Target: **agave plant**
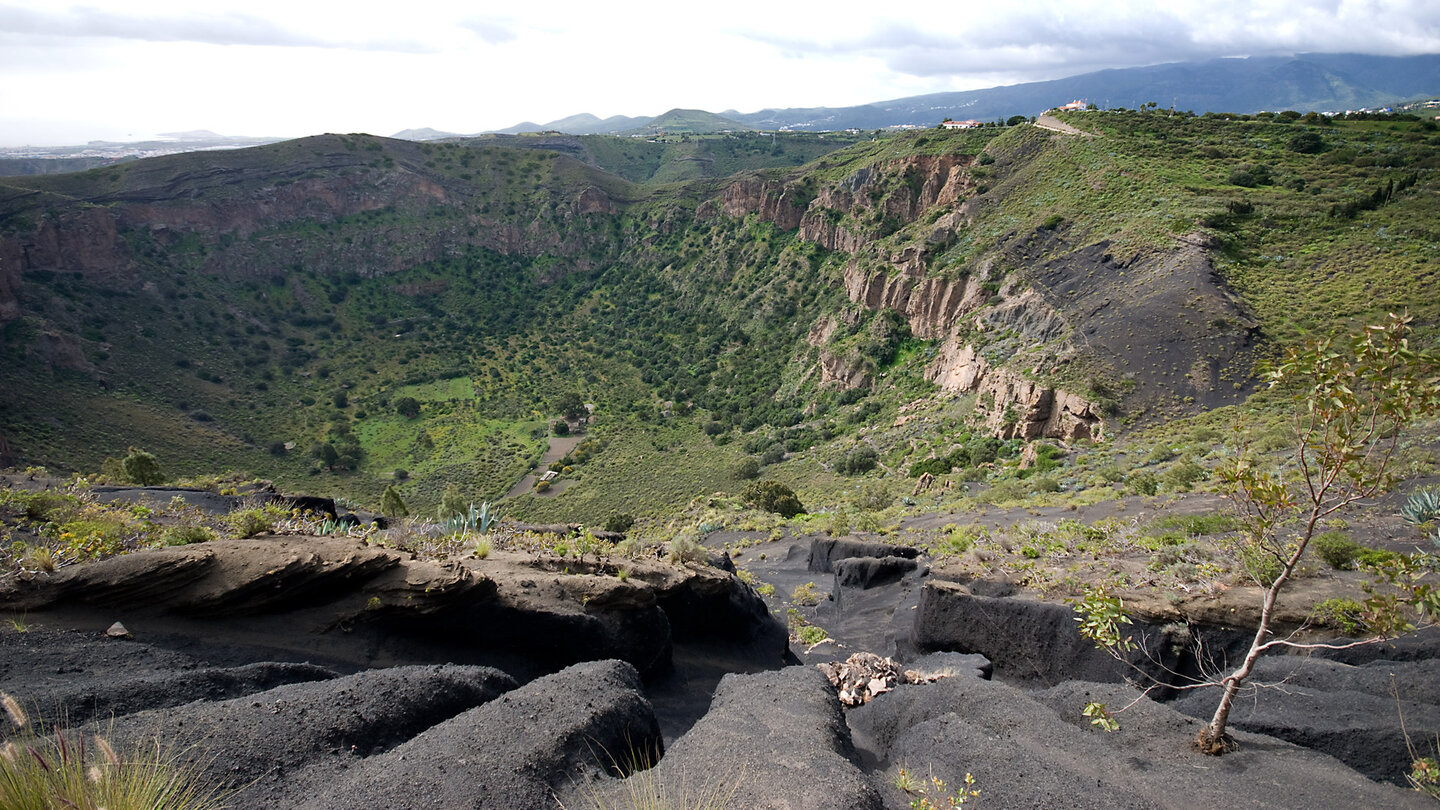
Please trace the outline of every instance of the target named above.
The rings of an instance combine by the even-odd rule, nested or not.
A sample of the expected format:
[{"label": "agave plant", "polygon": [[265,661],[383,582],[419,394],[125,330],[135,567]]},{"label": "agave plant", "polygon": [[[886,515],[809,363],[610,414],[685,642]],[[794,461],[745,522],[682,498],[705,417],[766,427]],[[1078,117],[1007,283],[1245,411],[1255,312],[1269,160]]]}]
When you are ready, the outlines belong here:
[{"label": "agave plant", "polygon": [[499,517],[498,511],[492,510],[491,504],[487,501],[482,503],[478,508],[472,502],[466,512],[454,515],[442,523],[446,531],[452,533],[465,532],[485,534]]},{"label": "agave plant", "polygon": [[1440,489],[1429,487],[1412,493],[1401,510],[1401,516],[1407,523],[1419,527],[1423,527],[1440,519]]}]

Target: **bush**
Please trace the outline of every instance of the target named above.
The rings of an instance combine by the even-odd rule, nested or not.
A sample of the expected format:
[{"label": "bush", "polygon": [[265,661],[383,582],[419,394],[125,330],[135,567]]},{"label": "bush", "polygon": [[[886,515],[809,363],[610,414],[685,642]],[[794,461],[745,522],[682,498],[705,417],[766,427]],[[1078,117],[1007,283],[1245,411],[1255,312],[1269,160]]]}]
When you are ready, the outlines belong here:
[{"label": "bush", "polygon": [[777,464],[783,461],[786,453],[784,445],[779,443],[775,443],[765,449],[760,458],[760,463],[764,465],[770,465]]},{"label": "bush", "polygon": [[844,475],[859,475],[874,469],[877,463],[877,452],[867,445],[862,445],[851,450],[836,463],[836,471]]},{"label": "bush", "polygon": [[1173,491],[1187,491],[1192,488],[1194,484],[1208,476],[1208,471],[1196,462],[1190,459],[1184,459],[1160,475],[1159,480]]},{"label": "bush", "polygon": [[407,396],[395,400],[394,405],[396,412],[405,417],[410,418],[415,418],[421,413],[421,403],[413,397]]},{"label": "bush", "polygon": [[562,419],[554,422],[551,427],[553,435],[561,437],[570,435],[570,428],[568,422]]},{"label": "bush", "polygon": [[739,462],[733,470],[734,477],[740,480],[750,480],[758,477],[760,470],[760,461],[754,457],[747,457]]},{"label": "bush", "polygon": [[793,491],[782,483],[772,480],[751,481],[741,492],[741,499],[748,505],[789,518],[806,511]]},{"label": "bush", "polygon": [[273,531],[276,521],[283,516],[283,510],[274,504],[261,507],[250,507],[237,510],[220,519],[238,538],[248,538]]},{"label": "bush", "polygon": [[1314,541],[1317,554],[1331,567],[1338,570],[1348,570],[1354,567],[1357,550],[1361,547],[1346,536],[1342,531],[1329,531],[1316,536]]},{"label": "bush", "polygon": [[165,477],[155,456],[145,451],[132,446],[122,463],[123,470],[126,476],[131,482],[144,486],[154,486],[164,482]]},{"label": "bush", "polygon": [[1142,471],[1132,473],[1126,477],[1126,489],[1133,494],[1152,496],[1157,493],[1159,481],[1154,474]]},{"label": "bush", "polygon": [[1296,134],[1289,139],[1287,147],[1290,151],[1305,154],[1314,154],[1323,151],[1325,147],[1323,139],[1317,132],[1305,131]]},{"label": "bush", "polygon": [[796,587],[793,591],[791,596],[791,600],[794,604],[802,606],[816,606],[821,600],[821,595],[817,587],[816,583],[812,581]]},{"label": "bush", "polygon": [[167,546],[179,546],[212,541],[218,537],[213,530],[203,526],[174,526],[163,531],[160,538],[162,543]]},{"label": "bush", "polygon": [[668,545],[667,554],[669,560],[673,563],[679,565],[705,562],[708,558],[708,552],[699,540],[698,533],[693,528],[682,532],[672,539]]},{"label": "bush", "polygon": [[604,526],[605,531],[619,534],[623,534],[629,530],[635,522],[634,516],[627,513],[622,513],[612,509],[606,519]]},{"label": "bush", "polygon": [[894,496],[880,481],[872,481],[861,487],[853,496],[851,502],[857,509],[868,512],[880,511],[889,507],[894,501]]}]

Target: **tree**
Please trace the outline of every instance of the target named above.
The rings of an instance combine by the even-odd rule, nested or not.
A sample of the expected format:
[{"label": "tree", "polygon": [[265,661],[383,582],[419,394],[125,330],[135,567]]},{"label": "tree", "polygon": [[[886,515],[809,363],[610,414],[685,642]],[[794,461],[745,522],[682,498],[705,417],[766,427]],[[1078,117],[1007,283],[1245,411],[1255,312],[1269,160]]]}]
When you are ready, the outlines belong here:
[{"label": "tree", "polygon": [[806,511],[793,491],[787,486],[775,480],[753,481],[742,490],[740,498],[747,504],[763,510],[779,514],[783,517],[790,518]]},{"label": "tree", "polygon": [[457,515],[465,514],[468,507],[468,502],[461,494],[457,486],[453,484],[448,484],[442,495],[441,501],[438,512],[439,519],[446,520]]},{"label": "tree", "polygon": [[570,432],[568,421],[563,420],[556,420],[551,426],[553,434],[559,437],[568,436]]},{"label": "tree", "polygon": [[409,514],[409,510],[398,491],[393,485],[389,485],[383,492],[381,502],[381,511],[384,515],[392,517],[404,517]]},{"label": "tree", "polygon": [[130,446],[126,457],[122,460],[122,467],[126,478],[132,482],[144,486],[153,486],[163,483],[165,478],[157,459],[152,453]]},{"label": "tree", "polygon": [[583,398],[577,392],[566,392],[558,397],[553,403],[553,408],[568,420],[574,420],[588,415],[588,410],[585,405]]},{"label": "tree", "polygon": [[408,418],[414,418],[420,414],[421,409],[421,405],[419,401],[413,397],[407,396],[395,400],[394,405],[397,413]]},{"label": "tree", "polygon": [[[1393,460],[1403,429],[1417,420],[1440,415],[1440,358],[1412,350],[1408,342],[1409,316],[1391,315],[1384,324],[1368,326],[1347,340],[1332,337],[1287,350],[1280,361],[1264,371],[1271,387],[1291,394],[1296,438],[1291,463],[1279,471],[1264,469],[1245,452],[1216,471],[1224,492],[1234,505],[1241,523],[1238,556],[1246,574],[1264,589],[1259,620],[1251,644],[1238,667],[1221,678],[1190,683],[1179,688],[1221,687],[1222,695],[1211,720],[1195,739],[1203,752],[1220,755],[1234,747],[1227,733],[1228,718],[1237,694],[1250,677],[1260,656],[1278,648],[1337,648],[1371,643],[1415,628],[1410,618],[1440,620],[1440,590],[1424,576],[1430,564],[1404,555],[1376,571],[1391,588],[1371,593],[1362,608],[1369,637],[1354,641],[1306,643],[1271,631],[1279,596],[1300,565],[1322,522],[1340,511],[1378,495],[1394,482]],[[1136,644],[1119,629],[1130,622],[1118,597],[1096,590],[1077,607],[1081,633],[1120,658]],[[1103,706],[1092,704],[1085,708],[1093,723],[1109,728],[1113,723]]]},{"label": "tree", "polygon": [[[1280,594],[1300,564],[1323,519],[1388,489],[1394,478],[1392,464],[1402,429],[1419,419],[1440,414],[1440,363],[1437,358],[1411,350],[1408,340],[1410,317],[1391,314],[1385,323],[1366,327],[1341,347],[1335,338],[1313,341],[1303,348],[1287,350],[1281,361],[1266,372],[1271,386],[1291,393],[1296,433],[1293,471],[1288,475],[1261,469],[1244,455],[1219,470],[1220,478],[1242,521],[1243,553],[1254,559],[1249,572],[1265,590],[1256,634],[1240,666],[1220,680],[1223,695],[1210,722],[1196,740],[1206,753],[1222,753],[1231,746],[1225,729],[1236,694],[1250,675],[1260,655],[1274,648],[1314,646],[1273,635],[1270,628]],[[1408,629],[1393,616],[1379,624],[1386,629]],[[1417,604],[1434,618],[1440,609],[1432,600]],[[1385,600],[1367,600],[1372,611],[1385,608]]]},{"label": "tree", "polygon": [[1287,148],[1291,151],[1304,154],[1311,154],[1318,153],[1324,150],[1324,142],[1319,133],[1307,130],[1298,133],[1291,137],[1287,143]]}]

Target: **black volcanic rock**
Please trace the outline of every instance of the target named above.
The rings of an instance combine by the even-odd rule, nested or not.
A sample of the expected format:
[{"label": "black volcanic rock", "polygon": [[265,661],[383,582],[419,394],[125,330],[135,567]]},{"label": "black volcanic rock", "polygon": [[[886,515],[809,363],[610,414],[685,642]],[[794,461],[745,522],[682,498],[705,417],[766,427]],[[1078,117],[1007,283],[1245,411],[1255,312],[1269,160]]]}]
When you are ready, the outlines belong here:
[{"label": "black volcanic rock", "polygon": [[510,676],[488,667],[445,666],[412,666],[373,670],[334,680],[289,685],[235,699],[130,715],[115,723],[109,737],[121,746],[158,738],[197,768],[203,780],[237,792],[230,797],[232,807],[288,806],[320,784],[328,783],[358,758],[386,751],[431,727],[516,687]]},{"label": "black volcanic rock", "polygon": [[[975,778],[982,806],[1010,808],[1170,808],[1221,807],[1242,808],[1355,807],[1425,807],[1430,800],[1419,794],[1370,781],[1327,756],[1265,736],[1238,732],[1239,750],[1221,757],[1203,756],[1190,743],[1203,724],[1149,699],[1132,702],[1139,694],[1129,686],[1070,682],[1041,693],[1029,693],[1007,683],[971,678],[949,678],[928,685],[903,685],[850,712],[849,721],[892,775],[903,766],[917,783],[936,775],[955,791],[969,773]],[[1080,711],[1090,701],[1129,709],[1118,715],[1120,731],[1108,734],[1092,727]],[[895,786],[893,779],[876,779],[891,807],[907,806],[910,798]]]},{"label": "black volcanic rock", "polygon": [[865,541],[852,538],[831,538],[819,537],[812,540],[809,562],[809,571],[817,573],[832,573],[835,560],[863,557],[875,558],[894,557],[913,559],[919,556],[919,550],[912,547],[876,542]]},{"label": "black volcanic rock", "polygon": [[621,762],[632,751],[658,751],[661,736],[650,706],[639,690],[640,682],[636,669],[618,660],[579,664],[533,682],[498,699],[446,721],[385,754],[364,760],[331,789],[296,806],[304,808],[449,808],[505,808],[509,810],[555,810],[554,791],[571,787],[578,775],[608,769],[612,758]]},{"label": "black volcanic rock", "polygon": [[[693,795],[730,795],[729,807],[786,809],[879,810],[882,806],[878,792],[860,768],[836,693],[820,671],[812,667],[791,667],[776,672],[726,676],[719,685],[709,713],[674,744],[648,779],[670,786],[684,786]],[[601,785],[624,796],[624,788]]]}]

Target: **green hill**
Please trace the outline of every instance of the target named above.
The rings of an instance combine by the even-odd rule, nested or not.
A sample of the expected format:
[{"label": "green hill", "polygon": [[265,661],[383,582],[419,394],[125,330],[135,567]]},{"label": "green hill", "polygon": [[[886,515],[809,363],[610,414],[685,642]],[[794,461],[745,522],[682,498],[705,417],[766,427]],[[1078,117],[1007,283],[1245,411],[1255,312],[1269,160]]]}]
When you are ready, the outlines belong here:
[{"label": "green hill", "polygon": [[1211,425],[1207,412],[1244,402],[1253,389],[1253,361],[1282,345],[1408,307],[1432,344],[1438,318],[1437,136],[1430,122],[1400,118],[1341,122],[1095,111],[1066,118],[1089,135],[1065,136],[1027,125],[955,131],[927,130],[841,143],[737,133],[641,146],[643,139],[514,137],[431,144],[335,134],[230,152],[177,155],[64,175],[4,179],[0,189],[0,444],[9,464],[93,471],[134,444],[154,452],[173,475],[242,468],[291,486],[375,502],[389,482],[422,508],[453,482],[477,500],[501,498],[540,457],[560,396],[577,392],[596,409],[582,445],[566,457],[551,493],[516,495],[505,508],[514,516],[595,521],[613,509],[657,516],[677,511],[699,496],[744,485],[732,473],[745,458],[764,459],[766,475],[795,484],[807,506],[841,503],[865,476],[908,491],[910,470],[930,458],[958,458],[996,480],[1032,481],[1012,460],[1031,441],[1064,442],[1076,451],[1059,482],[1076,492],[1137,429]]}]

